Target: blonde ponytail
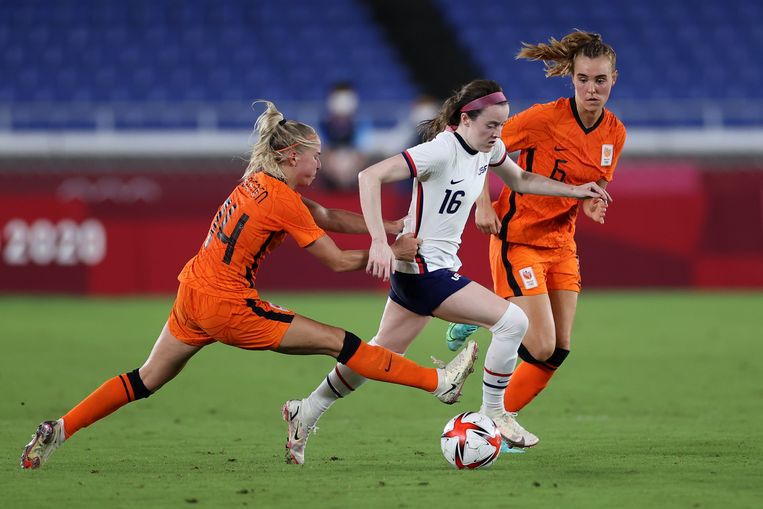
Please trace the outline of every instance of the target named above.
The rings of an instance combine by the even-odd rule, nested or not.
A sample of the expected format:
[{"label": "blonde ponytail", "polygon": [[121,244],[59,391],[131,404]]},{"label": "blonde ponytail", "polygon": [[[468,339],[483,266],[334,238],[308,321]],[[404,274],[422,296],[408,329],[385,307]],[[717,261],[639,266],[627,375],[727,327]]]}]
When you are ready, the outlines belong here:
[{"label": "blonde ponytail", "polygon": [[263,171],[284,182],[287,180],[281,168],[281,164],[287,159],[290,149],[301,151],[306,147],[316,147],[318,143],[318,138],[314,129],[309,125],[293,120],[287,120],[271,101],[259,100],[254,103],[264,103],[267,109],[256,119],[255,130],[259,138],[252,148],[250,160],[243,176],[244,180],[253,174]]}]

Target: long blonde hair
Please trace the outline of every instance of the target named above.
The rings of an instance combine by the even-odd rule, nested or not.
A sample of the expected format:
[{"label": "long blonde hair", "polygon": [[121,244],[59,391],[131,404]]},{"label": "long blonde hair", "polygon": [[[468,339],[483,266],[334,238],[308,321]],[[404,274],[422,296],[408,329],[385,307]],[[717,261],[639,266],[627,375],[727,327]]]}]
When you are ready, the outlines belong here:
[{"label": "long blonde hair", "polygon": [[610,59],[613,75],[617,75],[615,50],[609,45],[603,42],[601,34],[577,30],[566,35],[559,41],[552,37],[548,43],[530,44],[522,42],[523,48],[516,54],[516,59],[540,60],[544,61],[546,77],[571,75],[574,70],[574,60],[579,54],[591,58],[596,58],[600,56],[606,56]]},{"label": "long blonde hair", "polygon": [[306,124],[293,120],[287,120],[284,116],[276,107],[274,103],[266,100],[259,100],[254,102],[266,104],[266,110],[256,119],[255,130],[259,137],[252,149],[250,159],[243,176],[244,180],[255,173],[263,171],[280,180],[286,182],[286,178],[281,168],[281,164],[286,160],[290,149],[301,151],[308,147],[312,148],[318,146],[318,137],[314,128]]}]

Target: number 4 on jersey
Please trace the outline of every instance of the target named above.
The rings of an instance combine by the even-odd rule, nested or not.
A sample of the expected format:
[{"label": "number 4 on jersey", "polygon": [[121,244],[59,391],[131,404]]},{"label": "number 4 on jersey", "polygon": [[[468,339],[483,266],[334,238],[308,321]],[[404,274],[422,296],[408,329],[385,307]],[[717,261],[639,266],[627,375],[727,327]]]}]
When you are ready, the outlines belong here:
[{"label": "number 4 on jersey", "polygon": [[224,264],[230,264],[235,246],[239,236],[249,218],[248,214],[242,214],[229,236],[224,233],[223,230],[238,205],[232,203],[229,197],[223,204],[214,219],[207,238],[204,244],[206,249],[214,236],[215,236],[227,246],[223,259]]}]

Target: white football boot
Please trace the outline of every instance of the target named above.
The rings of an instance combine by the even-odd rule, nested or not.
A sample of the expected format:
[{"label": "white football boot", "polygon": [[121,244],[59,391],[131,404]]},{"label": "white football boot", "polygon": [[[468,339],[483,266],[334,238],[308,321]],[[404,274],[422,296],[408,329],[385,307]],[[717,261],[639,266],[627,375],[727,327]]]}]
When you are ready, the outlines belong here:
[{"label": "white football boot", "polygon": [[478,350],[476,341],[469,341],[465,346],[447,365],[443,362],[432,357],[432,361],[444,372],[444,374],[437,389],[434,394],[439,400],[447,404],[452,404],[458,401],[464,384],[468,375],[474,371],[473,367],[477,358]]},{"label": "white football boot", "polygon": [[524,429],[516,420],[516,413],[510,412],[495,413],[486,411],[483,406],[479,412],[488,416],[494,421],[504,440],[510,447],[523,448],[527,448],[535,446],[539,441],[538,437]]},{"label": "white football boot", "polygon": [[37,429],[31,440],[24,450],[21,457],[21,469],[38,469],[46,462],[48,458],[64,441],[64,433],[62,421],[45,421],[40,424]]},{"label": "white football boot", "polygon": [[283,419],[288,424],[288,434],[287,438],[285,459],[287,464],[303,464],[306,445],[310,433],[317,429],[314,425],[307,425],[303,419],[302,411],[303,400],[289,400],[283,405],[282,410]]}]

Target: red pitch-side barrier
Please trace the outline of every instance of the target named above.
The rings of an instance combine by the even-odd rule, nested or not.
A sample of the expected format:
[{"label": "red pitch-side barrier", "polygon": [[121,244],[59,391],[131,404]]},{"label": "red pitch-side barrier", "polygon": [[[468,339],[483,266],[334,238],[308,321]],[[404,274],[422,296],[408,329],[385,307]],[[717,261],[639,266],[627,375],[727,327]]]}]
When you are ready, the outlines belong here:
[{"label": "red pitch-side barrier", "polygon": [[[175,292],[177,273],[202,244],[214,212],[236,183],[239,175],[216,172],[166,172],[146,170],[103,173],[0,173],[0,293],[142,294]],[[691,163],[622,162],[609,188],[615,199],[604,226],[579,217],[577,238],[584,288],[690,287],[701,288],[763,288],[763,169],[746,167],[719,170],[703,169]],[[289,240],[263,262],[257,285],[264,290],[383,289],[387,286],[362,272],[334,274]],[[469,221],[459,255],[463,262],[462,273],[490,287],[486,239]],[[305,189],[304,194],[326,206],[360,211],[357,195]],[[402,191],[385,190],[384,209],[386,217],[397,218],[405,214],[410,196],[401,186]],[[366,248],[368,236],[335,235],[336,242],[343,248]]]}]

